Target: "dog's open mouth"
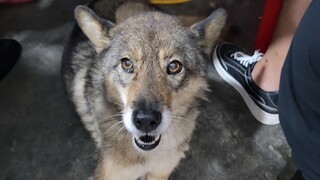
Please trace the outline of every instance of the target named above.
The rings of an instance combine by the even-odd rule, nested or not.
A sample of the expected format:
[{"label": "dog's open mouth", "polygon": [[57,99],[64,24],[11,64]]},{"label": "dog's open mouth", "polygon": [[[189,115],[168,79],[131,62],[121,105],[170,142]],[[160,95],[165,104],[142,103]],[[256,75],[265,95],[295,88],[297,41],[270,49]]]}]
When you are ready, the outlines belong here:
[{"label": "dog's open mouth", "polygon": [[161,135],[155,136],[146,135],[144,136],[138,137],[134,137],[134,141],[137,146],[141,149],[147,151],[151,150],[158,146],[161,138]]}]

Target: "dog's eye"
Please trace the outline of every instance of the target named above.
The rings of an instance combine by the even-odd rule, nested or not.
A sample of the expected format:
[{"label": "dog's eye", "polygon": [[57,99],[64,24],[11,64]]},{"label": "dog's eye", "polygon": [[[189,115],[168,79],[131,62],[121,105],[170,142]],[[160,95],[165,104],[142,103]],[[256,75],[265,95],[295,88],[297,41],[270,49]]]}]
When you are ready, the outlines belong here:
[{"label": "dog's eye", "polygon": [[182,63],[176,60],[174,60],[171,62],[170,63],[167,68],[167,73],[171,75],[174,75],[179,73],[180,72],[181,72],[183,66]]},{"label": "dog's eye", "polygon": [[121,66],[123,70],[129,73],[133,73],[133,65],[132,61],[131,61],[127,58],[122,58],[121,61]]}]

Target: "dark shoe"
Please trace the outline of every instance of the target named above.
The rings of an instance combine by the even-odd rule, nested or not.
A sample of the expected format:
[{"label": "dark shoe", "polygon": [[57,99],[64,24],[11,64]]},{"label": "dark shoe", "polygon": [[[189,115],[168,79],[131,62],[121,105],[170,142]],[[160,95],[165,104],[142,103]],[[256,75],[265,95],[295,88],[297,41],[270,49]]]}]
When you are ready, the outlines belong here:
[{"label": "dark shoe", "polygon": [[232,44],[226,43],[217,46],[213,54],[213,61],[215,68],[220,76],[228,83],[238,91],[244,100],[248,107],[251,112],[256,119],[262,123],[268,125],[274,125],[279,123],[278,111],[277,106],[278,95],[278,91],[272,92],[267,92],[261,89],[254,83],[252,78],[251,73],[256,62],[261,59],[263,54],[256,51],[253,56],[248,55],[244,50]]},{"label": "dark shoe", "polygon": [[291,179],[292,180],[305,180],[300,170],[297,170]]},{"label": "dark shoe", "polygon": [[22,49],[20,44],[16,41],[12,39],[1,39],[0,42],[0,81],[9,73],[16,63],[21,54]]}]

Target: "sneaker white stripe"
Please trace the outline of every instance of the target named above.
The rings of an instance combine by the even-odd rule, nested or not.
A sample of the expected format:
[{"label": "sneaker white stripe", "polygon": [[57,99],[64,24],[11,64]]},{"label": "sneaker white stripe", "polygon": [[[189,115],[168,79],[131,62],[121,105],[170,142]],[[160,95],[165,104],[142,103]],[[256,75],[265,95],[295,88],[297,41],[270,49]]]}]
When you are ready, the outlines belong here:
[{"label": "sneaker white stripe", "polygon": [[217,57],[217,48],[219,47],[216,47],[213,53],[212,57],[214,66],[218,73],[221,77],[223,79],[234,88],[238,91],[243,98],[253,116],[260,122],[263,124],[268,125],[275,125],[279,123],[279,118],[278,114],[272,114],[262,110],[258,105],[256,105],[249,95],[239,82],[236,80],[229,74],[224,70],[222,66]]}]

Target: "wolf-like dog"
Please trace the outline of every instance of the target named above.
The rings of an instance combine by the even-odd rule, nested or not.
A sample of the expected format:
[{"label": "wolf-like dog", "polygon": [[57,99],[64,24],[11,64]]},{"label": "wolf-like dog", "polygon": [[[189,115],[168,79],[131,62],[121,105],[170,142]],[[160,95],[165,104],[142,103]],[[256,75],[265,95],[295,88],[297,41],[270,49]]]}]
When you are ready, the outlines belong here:
[{"label": "wolf-like dog", "polygon": [[[226,12],[222,9],[216,10],[206,19],[189,27],[184,27],[176,17],[151,10],[140,4],[130,3],[120,7],[116,13],[117,21],[114,23],[97,15],[92,8],[85,6],[76,7],[75,12],[76,24],[64,52],[62,70],[66,90],[85,127],[90,133],[97,146],[99,155],[97,167],[92,178],[99,180],[135,180],[142,177],[148,180],[166,180],[189,148],[189,144],[198,114],[197,103],[199,99],[204,99],[208,86],[206,80],[206,62],[226,21]],[[129,18],[124,18],[121,14],[129,14]]]}]

